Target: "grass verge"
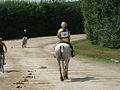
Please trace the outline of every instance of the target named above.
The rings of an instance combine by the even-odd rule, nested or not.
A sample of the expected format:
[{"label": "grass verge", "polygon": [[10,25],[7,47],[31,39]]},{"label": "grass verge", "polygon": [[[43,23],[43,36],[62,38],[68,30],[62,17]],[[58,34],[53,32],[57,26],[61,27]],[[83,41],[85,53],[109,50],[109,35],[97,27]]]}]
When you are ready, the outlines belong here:
[{"label": "grass verge", "polygon": [[103,61],[109,63],[115,63],[120,64],[120,49],[115,49],[107,48],[96,45],[92,45],[89,40],[85,39],[83,40],[73,41],[72,44],[75,50],[75,54],[82,56],[88,57],[93,59],[91,60]]}]

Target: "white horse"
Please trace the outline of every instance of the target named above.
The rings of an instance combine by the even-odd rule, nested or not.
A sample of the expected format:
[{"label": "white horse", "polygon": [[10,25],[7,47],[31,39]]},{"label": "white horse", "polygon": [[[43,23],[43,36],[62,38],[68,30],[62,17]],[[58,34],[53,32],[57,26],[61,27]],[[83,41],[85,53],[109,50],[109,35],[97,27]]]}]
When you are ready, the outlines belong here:
[{"label": "white horse", "polygon": [[22,40],[22,48],[26,48],[27,41],[27,37],[23,37]]},{"label": "white horse", "polygon": [[[65,78],[68,79],[68,65],[70,60],[71,54],[71,49],[69,45],[69,44],[64,43],[60,43],[56,45],[55,50],[55,55],[58,62],[60,74],[60,78],[62,82]],[[61,64],[62,64],[62,65],[61,66]]]}]

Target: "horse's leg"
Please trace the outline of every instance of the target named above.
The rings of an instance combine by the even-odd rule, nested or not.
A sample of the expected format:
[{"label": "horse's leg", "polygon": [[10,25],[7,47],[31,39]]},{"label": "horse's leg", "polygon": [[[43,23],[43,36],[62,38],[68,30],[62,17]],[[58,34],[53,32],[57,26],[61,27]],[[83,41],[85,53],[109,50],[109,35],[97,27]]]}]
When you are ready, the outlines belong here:
[{"label": "horse's leg", "polygon": [[66,79],[67,74],[66,63],[66,59],[65,57],[63,62],[64,66],[64,78]]},{"label": "horse's leg", "polygon": [[66,66],[66,79],[68,79],[68,63]]},{"label": "horse's leg", "polygon": [[60,61],[59,59],[58,62],[60,74],[60,78],[62,82],[64,80],[62,76],[61,66]]},{"label": "horse's leg", "polygon": [[24,48],[26,48],[26,40],[24,43]]},{"label": "horse's leg", "polygon": [[22,38],[22,48],[24,48],[24,38]]},{"label": "horse's leg", "polygon": [[23,39],[22,41],[22,49],[23,47]]},{"label": "horse's leg", "polygon": [[24,48],[24,45],[22,41],[22,48]]},{"label": "horse's leg", "polygon": [[65,62],[66,61],[62,60],[62,64],[63,74],[64,79],[66,75],[65,65]]},{"label": "horse's leg", "polygon": [[68,79],[68,68],[69,60],[68,58],[65,62],[65,69],[66,73],[65,71],[66,75],[65,73],[66,76],[66,79]]},{"label": "horse's leg", "polygon": [[25,47],[26,49],[27,42],[27,38],[25,41]]}]

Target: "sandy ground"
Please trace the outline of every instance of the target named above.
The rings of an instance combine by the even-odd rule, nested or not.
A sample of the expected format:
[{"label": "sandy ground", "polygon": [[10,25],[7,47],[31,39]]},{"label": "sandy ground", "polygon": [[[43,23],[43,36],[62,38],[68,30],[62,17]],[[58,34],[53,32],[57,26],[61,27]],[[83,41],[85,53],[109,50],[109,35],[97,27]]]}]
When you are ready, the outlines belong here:
[{"label": "sandy ground", "polygon": [[[99,64],[81,57],[75,56],[77,57],[71,58],[71,60],[69,66],[69,79],[64,81],[65,82],[61,82],[59,78],[59,74],[58,67],[56,59],[54,59],[52,54],[54,50],[55,45],[57,41],[57,37],[43,37],[39,38],[35,38],[29,39],[28,43],[27,48],[21,48],[21,40],[17,40],[7,41],[5,42],[8,48],[8,51],[6,59],[7,65],[5,65],[5,72],[4,74],[0,72],[0,90],[120,90],[120,69],[109,67],[109,65]],[[72,40],[82,39],[86,37],[83,35],[72,35]]]}]

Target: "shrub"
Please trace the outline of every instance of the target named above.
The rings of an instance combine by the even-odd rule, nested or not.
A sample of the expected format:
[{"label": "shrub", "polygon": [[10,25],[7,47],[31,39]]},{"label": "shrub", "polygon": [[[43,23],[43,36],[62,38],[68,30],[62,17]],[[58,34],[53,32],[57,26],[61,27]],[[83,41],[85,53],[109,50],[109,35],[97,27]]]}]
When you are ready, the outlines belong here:
[{"label": "shrub", "polygon": [[103,46],[113,48],[119,48],[120,46],[120,1],[118,0],[82,0],[82,6],[83,14],[85,21],[84,23],[85,31],[89,40],[91,40],[91,41],[93,44],[97,44]]},{"label": "shrub", "polygon": [[60,27],[60,23],[63,21],[64,21],[68,22],[68,26],[70,29],[72,33],[83,33],[83,26],[82,22],[83,18],[81,12],[80,13],[80,8],[79,3],[81,2],[65,2],[57,3],[59,2],[51,3],[43,3],[27,2],[21,1],[23,2],[15,1],[8,1],[4,2],[0,2],[0,36],[6,39],[20,38],[22,32],[25,27],[29,33],[29,37],[33,37],[51,35],[56,35],[57,31]]}]

